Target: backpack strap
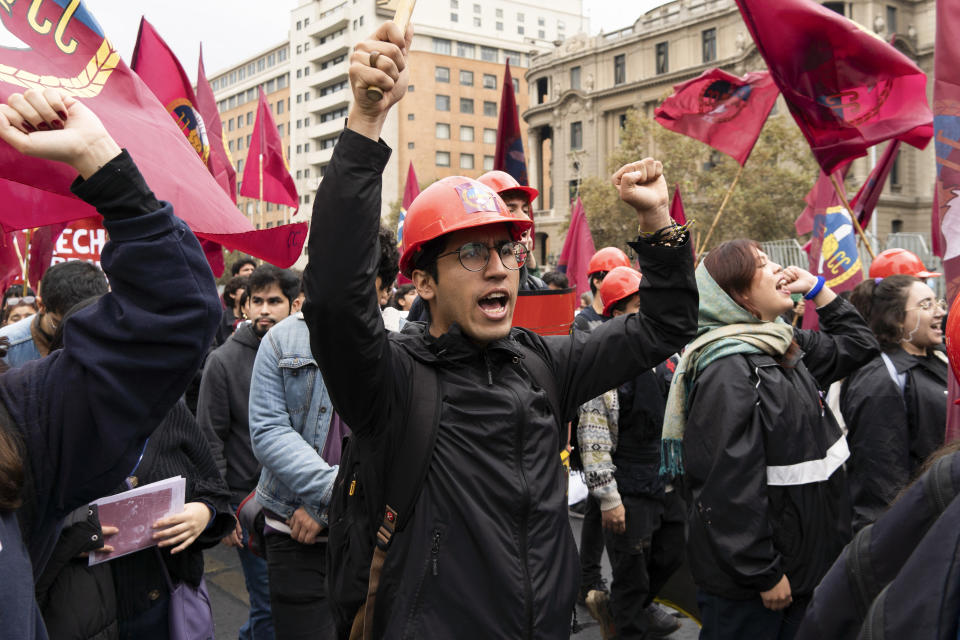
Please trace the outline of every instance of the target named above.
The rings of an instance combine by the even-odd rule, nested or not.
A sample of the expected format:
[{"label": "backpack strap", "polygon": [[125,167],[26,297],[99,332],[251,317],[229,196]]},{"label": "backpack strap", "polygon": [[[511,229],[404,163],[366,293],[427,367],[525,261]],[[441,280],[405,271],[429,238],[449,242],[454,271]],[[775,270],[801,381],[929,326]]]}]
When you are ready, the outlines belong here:
[{"label": "backpack strap", "polygon": [[[430,465],[438,429],[441,407],[441,397],[438,375],[434,368],[414,360],[411,372],[409,395],[410,399],[409,410],[397,453],[389,462],[385,485],[383,518],[376,535],[376,543],[370,568],[367,598],[354,620],[350,638],[372,638],[376,597],[385,560],[395,532],[402,529],[408,521],[421,490]],[[362,628],[358,628],[358,624],[362,619]]]},{"label": "backpack strap", "polygon": [[896,368],[891,358],[885,353],[881,353],[881,357],[887,369],[888,373],[900,392],[901,398],[903,398],[906,384],[906,374],[898,373]]},{"label": "backpack strap", "polygon": [[930,503],[934,513],[938,516],[950,505],[956,495],[956,489],[953,482],[953,463],[956,453],[939,458],[935,461],[926,475],[925,484],[925,493]]}]

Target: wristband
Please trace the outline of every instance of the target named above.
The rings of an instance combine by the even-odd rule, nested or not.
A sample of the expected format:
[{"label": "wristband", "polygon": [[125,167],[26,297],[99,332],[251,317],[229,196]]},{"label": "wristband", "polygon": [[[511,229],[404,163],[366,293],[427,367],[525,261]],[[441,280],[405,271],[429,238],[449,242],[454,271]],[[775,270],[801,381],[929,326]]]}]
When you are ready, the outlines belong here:
[{"label": "wristband", "polygon": [[813,300],[821,291],[825,284],[825,279],[822,275],[817,277],[817,282],[804,296],[804,300]]}]

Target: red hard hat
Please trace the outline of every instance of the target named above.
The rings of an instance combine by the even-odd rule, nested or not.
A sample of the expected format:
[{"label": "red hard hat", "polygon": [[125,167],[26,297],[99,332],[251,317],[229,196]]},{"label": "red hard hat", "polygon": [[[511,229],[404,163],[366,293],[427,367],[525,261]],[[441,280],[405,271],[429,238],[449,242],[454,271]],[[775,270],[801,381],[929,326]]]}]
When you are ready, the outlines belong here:
[{"label": "red hard hat", "polygon": [[960,380],[960,296],[956,296],[948,314],[945,336],[946,349],[949,361],[953,370],[955,376]]},{"label": "red hard hat", "polygon": [[589,261],[587,273],[589,275],[600,272],[609,272],[617,267],[630,267],[630,261],[624,252],[618,248],[614,247],[605,247],[596,252]]},{"label": "red hard hat", "polygon": [[404,222],[402,251],[400,261],[400,271],[410,278],[417,255],[424,244],[443,235],[460,230],[480,227],[493,224],[506,223],[511,225],[513,238],[518,241],[522,233],[532,226],[532,221],[523,213],[511,214],[501,198],[487,186],[475,180],[460,176],[453,176],[439,180],[420,193],[409,207]]},{"label": "red hard hat", "polygon": [[611,315],[612,308],[616,303],[637,293],[642,276],[640,272],[628,266],[618,266],[608,272],[599,289],[599,293],[603,307],[603,314],[607,316]]},{"label": "red hard hat", "polygon": [[489,187],[499,194],[501,194],[506,191],[519,190],[526,193],[531,204],[538,197],[539,193],[537,189],[527,186],[522,185],[511,175],[503,171],[497,170],[486,172],[478,178],[478,181]]},{"label": "red hard hat", "polygon": [[917,255],[907,250],[899,248],[892,248],[879,253],[870,266],[869,274],[870,278],[883,278],[893,275],[910,275],[920,278],[940,277],[941,273],[927,271],[923,263]]}]

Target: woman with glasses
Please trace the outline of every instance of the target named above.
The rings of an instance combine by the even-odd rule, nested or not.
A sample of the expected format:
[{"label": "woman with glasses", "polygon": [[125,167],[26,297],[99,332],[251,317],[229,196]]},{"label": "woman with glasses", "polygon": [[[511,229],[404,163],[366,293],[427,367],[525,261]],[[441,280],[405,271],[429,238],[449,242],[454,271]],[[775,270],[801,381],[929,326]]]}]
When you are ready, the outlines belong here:
[{"label": "woman with glasses", "polygon": [[937,299],[932,289],[915,276],[894,275],[885,278],[864,280],[853,292],[851,301],[867,321],[881,345],[882,353],[847,379],[841,388],[840,407],[848,429],[851,455],[848,467],[853,508],[853,526],[857,530],[873,522],[911,480],[926,458],[943,444],[947,402],[947,357],[943,350],[942,320],[946,313],[945,301]]}]

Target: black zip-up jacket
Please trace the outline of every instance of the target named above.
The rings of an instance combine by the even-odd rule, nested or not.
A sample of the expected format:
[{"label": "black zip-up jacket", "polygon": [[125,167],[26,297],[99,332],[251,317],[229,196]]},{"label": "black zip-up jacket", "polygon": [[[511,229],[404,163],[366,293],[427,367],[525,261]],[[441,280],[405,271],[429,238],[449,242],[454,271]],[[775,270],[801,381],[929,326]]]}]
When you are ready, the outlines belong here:
[{"label": "black zip-up jacket", "polygon": [[691,570],[699,587],[709,593],[731,599],[748,599],[774,587],[786,573],[794,596],[810,595],[850,537],[850,509],[846,477],[842,466],[849,454],[846,442],[820,391],[878,355],[879,344],[853,306],[838,297],[818,311],[821,332],[794,330],[795,339],[804,353],[793,369],[782,365],[768,355],[730,355],[707,366],[696,378],[690,392],[684,445],[685,473],[693,498],[688,549]]},{"label": "black zip-up jacket", "polygon": [[882,357],[878,356],[846,379],[841,388],[840,407],[849,432],[851,456],[847,465],[853,508],[853,526],[855,531],[873,522],[879,516],[916,474],[925,459],[944,443],[947,402],[947,362],[935,353],[920,358],[897,348],[887,352],[898,374],[906,375],[903,393],[893,379]]},{"label": "black zip-up jacket", "polygon": [[437,439],[429,472],[407,528],[395,535],[384,566],[376,606],[374,637],[415,637],[552,638],[567,638],[578,579],[577,552],[567,518],[566,477],[560,465],[560,421],[550,407],[545,390],[535,387],[516,344],[520,339],[541,353],[556,376],[564,421],[573,416],[578,405],[663,360],[691,338],[695,328],[697,296],[689,248],[638,247],[644,278],[640,291],[644,313],[620,317],[581,337],[560,336],[543,338],[520,328],[481,349],[454,328],[440,338],[431,338],[423,325],[387,337],[377,305],[374,282],[379,255],[376,239],[380,222],[381,174],[391,150],[348,129],[341,136],[315,200],[309,247],[304,315],[310,329],[311,345],[335,407],[356,436],[395,451],[397,434],[387,427],[408,413],[408,383],[414,359],[438,370],[443,399]]}]

